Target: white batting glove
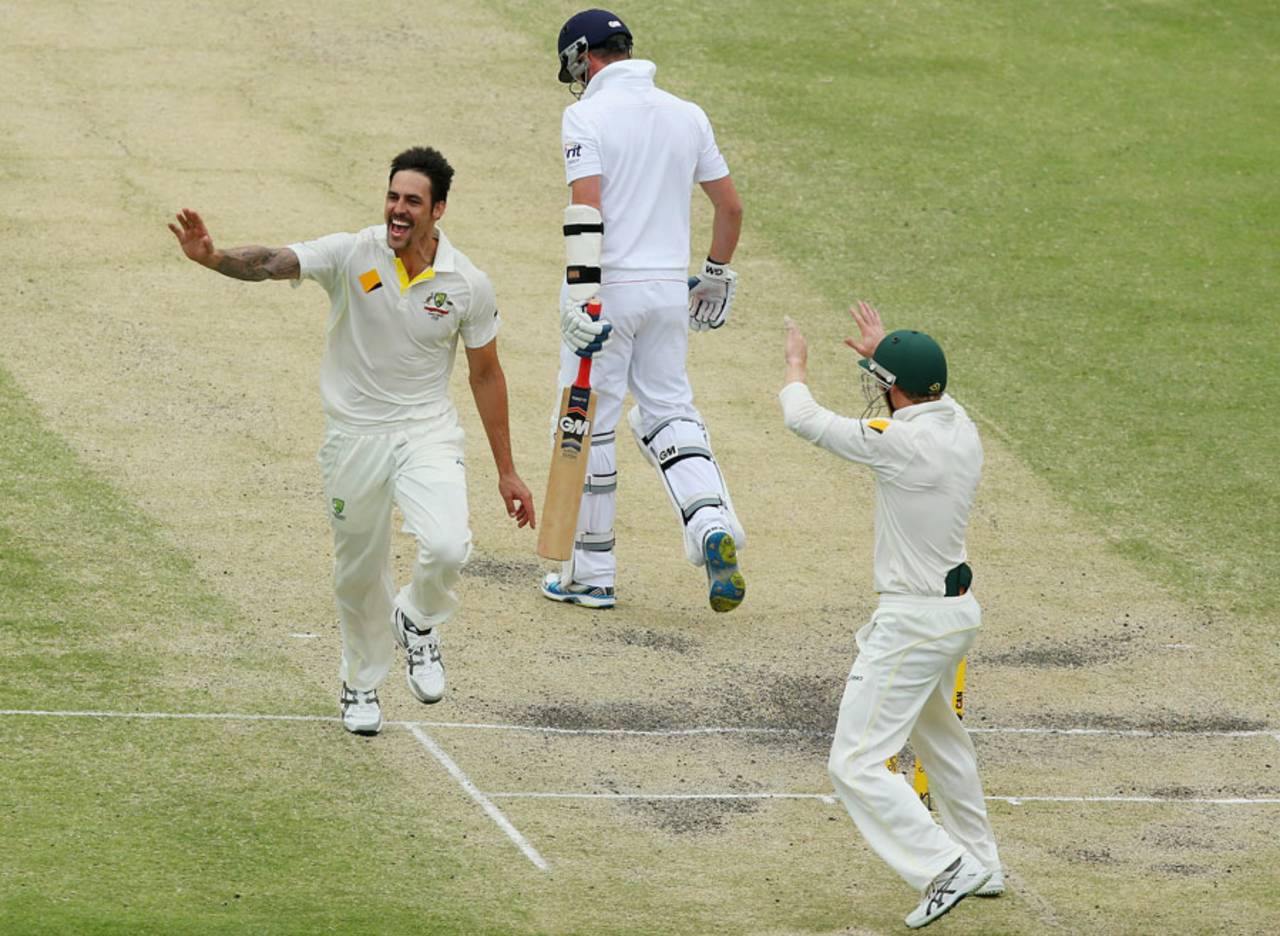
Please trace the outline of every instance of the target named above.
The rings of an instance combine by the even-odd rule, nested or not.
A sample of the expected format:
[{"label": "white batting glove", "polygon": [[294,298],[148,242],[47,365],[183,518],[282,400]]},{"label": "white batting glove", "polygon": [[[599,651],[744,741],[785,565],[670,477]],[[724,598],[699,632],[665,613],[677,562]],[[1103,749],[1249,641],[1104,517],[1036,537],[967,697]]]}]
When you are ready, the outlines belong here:
[{"label": "white batting glove", "polygon": [[560,311],[562,338],[565,344],[579,356],[588,358],[601,349],[611,332],[612,325],[604,321],[591,318],[585,310],[586,303],[566,298],[562,303]]},{"label": "white batting glove", "polygon": [[737,274],[726,265],[715,263],[708,258],[699,275],[689,278],[689,303],[690,329],[698,331],[720,328],[727,320],[736,286]]}]

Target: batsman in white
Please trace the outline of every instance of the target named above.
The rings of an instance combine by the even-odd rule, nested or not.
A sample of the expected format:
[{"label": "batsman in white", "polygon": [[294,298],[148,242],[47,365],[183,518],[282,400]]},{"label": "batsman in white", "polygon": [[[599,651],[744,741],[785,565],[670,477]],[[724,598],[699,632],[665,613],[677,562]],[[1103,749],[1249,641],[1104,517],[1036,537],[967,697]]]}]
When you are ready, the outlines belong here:
[{"label": "batsman in white", "polygon": [[[728,267],[740,236],[743,208],[705,113],[698,106],[654,87],[655,64],[632,57],[632,33],[612,12],[591,8],[569,18],[558,35],[559,79],[581,97],[563,112],[562,139],[570,200],[565,229],[570,265],[561,298],[562,337],[560,386],[569,386],[577,370],[577,355],[594,355],[592,377],[597,406],[573,558],[543,580],[542,593],[552,600],[603,609],[615,605],[614,519],[617,476],[615,434],[628,388],[636,402],[626,418],[630,431],[659,476],[681,522],[687,559],[707,570],[710,607],[721,612],[738,607],[746,590],[736,555],[746,542],[685,372],[689,330],[720,329],[730,312],[737,275]],[[715,208],[709,255],[698,276],[689,280],[691,192],[699,184]],[[594,280],[603,309],[601,322],[592,321],[583,309]],[[598,260],[592,262],[584,239],[601,233]]]},{"label": "batsman in white", "polygon": [[[250,281],[312,279],[325,288],[331,301],[320,386],[328,428],[319,455],[334,541],[334,582],[343,643],[340,666],[342,719],[347,731],[375,735],[383,724],[377,689],[392,667],[395,640],[406,650],[408,688],[424,704],[441,700],[446,686],[438,633],[459,607],[453,589],[471,548],[464,463],[464,434],[447,391],[459,335],[465,344],[471,389],[495,459],[500,494],[519,527],[535,525],[534,499],[514,467],[509,441],[507,388],[495,341],[500,322],[490,280],[435,226],[445,211],[453,169],[437,150],[417,147],[397,155],[391,165],[384,209],[385,224],[277,248],[251,246],[217,250],[199,214],[185,208],[169,226],[188,258],[231,278]],[[391,511],[397,504],[418,547],[410,582],[396,592],[390,562]]]},{"label": "batsman in white", "polygon": [[[984,458],[977,430],[963,408],[946,392],[947,360],[935,340],[918,331],[899,330],[886,335],[877,311],[861,302],[852,312],[861,336],[845,342],[859,353],[867,406],[860,419],[842,417],[816,404],[807,385],[807,344],[795,324],[787,320],[785,385],[780,394],[786,425],[802,438],[873,471],[876,491],[874,585],[880,596],[877,610],[856,635],[858,652],[843,693],[828,769],[837,793],[869,845],[923,897],[905,921],[913,929],[934,921],[970,893],[993,897],[1003,891],[1003,878],[971,740],[950,703],[957,667],[975,641],[981,620],[965,546],[965,533]],[[931,795],[943,823],[939,826],[909,784],[886,768],[885,762],[909,739],[928,775]],[[874,415],[883,403],[890,418]]]}]

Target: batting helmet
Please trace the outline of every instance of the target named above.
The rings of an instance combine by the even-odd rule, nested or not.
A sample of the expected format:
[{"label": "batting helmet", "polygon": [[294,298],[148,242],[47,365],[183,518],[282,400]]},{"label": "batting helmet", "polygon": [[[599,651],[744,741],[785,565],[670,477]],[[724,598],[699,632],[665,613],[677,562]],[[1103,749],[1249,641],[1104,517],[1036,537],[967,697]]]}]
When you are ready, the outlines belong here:
[{"label": "batting helmet", "polygon": [[894,385],[914,397],[934,396],[945,390],[947,383],[947,366],[944,353],[935,340],[922,332],[910,330],[897,330],[885,336],[877,346],[871,358],[860,359],[859,363],[885,391]]},{"label": "batting helmet", "polygon": [[616,35],[624,35],[629,44],[633,35],[619,17],[609,11],[601,9],[588,9],[573,15],[561,28],[557,42],[557,49],[560,63],[559,80],[564,83],[585,82],[587,71],[587,51],[603,45],[607,40]]}]

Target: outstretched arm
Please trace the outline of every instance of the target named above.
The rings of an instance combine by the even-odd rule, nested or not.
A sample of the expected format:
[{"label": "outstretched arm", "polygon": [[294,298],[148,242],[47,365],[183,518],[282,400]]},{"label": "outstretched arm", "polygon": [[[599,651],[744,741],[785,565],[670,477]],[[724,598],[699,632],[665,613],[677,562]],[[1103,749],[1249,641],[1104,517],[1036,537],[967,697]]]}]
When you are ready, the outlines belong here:
[{"label": "outstretched arm", "polygon": [[488,437],[498,474],[498,486],[509,515],[517,520],[518,527],[529,526],[536,529],[535,507],[532,494],[516,472],[511,452],[508,411],[508,397],[505,376],[500,363],[495,339],[479,348],[466,348],[469,370],[469,382],[479,415]]},{"label": "outstretched arm", "polygon": [[176,215],[177,225],[169,223],[168,227],[174,234],[185,255],[193,261],[229,277],[245,281],[280,280],[298,279],[300,273],[299,260],[289,247],[271,248],[256,246],[246,246],[222,250],[216,249],[202,219],[196,211],[185,208]]}]

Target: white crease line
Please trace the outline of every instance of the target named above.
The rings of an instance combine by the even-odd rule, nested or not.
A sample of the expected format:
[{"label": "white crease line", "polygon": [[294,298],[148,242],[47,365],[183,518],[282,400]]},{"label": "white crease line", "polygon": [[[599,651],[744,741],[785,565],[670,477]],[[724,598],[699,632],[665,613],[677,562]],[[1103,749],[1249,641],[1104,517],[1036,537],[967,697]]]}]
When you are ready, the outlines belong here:
[{"label": "white crease line", "polygon": [[[636,729],[583,728],[577,729],[507,723],[478,723],[405,720],[393,723],[408,727],[414,725],[431,729],[458,729],[508,731],[579,736],[682,737],[704,735],[791,735],[830,738],[831,732],[784,728],[714,726],[679,729],[640,730]],[[1044,735],[1169,738],[1194,737],[1246,738],[1268,736],[1280,743],[1280,733],[1272,729],[1230,730],[1169,730],[1074,727],[991,727],[969,727],[969,734]],[[84,717],[113,718],[272,721],[308,721],[331,722],[340,720],[335,716],[234,713],[183,713],[92,711],[28,710],[0,709],[0,716]]]},{"label": "white crease line", "polygon": [[163,720],[169,719],[182,720],[272,721],[329,722],[340,722],[339,716],[266,714],[220,713],[181,713],[147,712],[25,710],[24,710],[0,710],[0,716],[22,716],[76,718],[125,718]]},{"label": "white crease line", "polygon": [[835,797],[823,794],[762,792],[758,793],[700,793],[686,794],[664,793],[585,793],[500,791],[486,794],[493,798],[520,799],[579,799],[688,801],[709,800],[817,800],[830,805],[837,803]]},{"label": "white crease line", "polygon": [[542,857],[487,796],[478,789],[452,759],[418,725],[410,723],[402,723],[415,736],[422,745],[450,774],[459,784],[482,808],[531,862],[539,869],[545,871],[550,869]]},{"label": "white crease line", "polygon": [[1142,737],[1156,738],[1175,737],[1207,737],[1244,738],[1268,735],[1280,737],[1270,729],[1222,730],[1168,730],[1068,727],[1064,728],[1020,727],[969,727],[967,731],[971,734],[1002,734],[1095,736]]},{"label": "white crease line", "polygon": [[417,722],[427,727],[450,729],[469,729],[524,732],[580,736],[604,735],[610,736],[661,737],[675,737],[705,735],[796,735],[831,737],[829,732],[816,732],[803,729],[743,727],[701,727],[685,729],[657,729],[651,730],[595,728],[569,728],[501,723],[427,722]]},{"label": "white crease line", "polygon": [[[497,799],[574,799],[622,801],[629,800],[732,800],[777,799],[818,800],[828,804],[835,804],[835,798],[829,795],[809,793],[711,793],[705,794],[533,792],[503,791],[486,793],[489,797]],[[1035,802],[1056,803],[1132,803],[1222,805],[1280,805],[1280,798],[1213,798],[1126,796],[996,796],[988,795],[984,799],[1018,805]]]},{"label": "white crease line", "polygon": [[1185,797],[1123,796],[1063,796],[1041,795],[1017,796],[989,796],[984,797],[990,801],[997,801],[1018,805],[1029,802],[1062,803],[1134,803],[1224,805],[1280,805],[1280,798],[1272,797],[1246,798],[1207,798]]}]

